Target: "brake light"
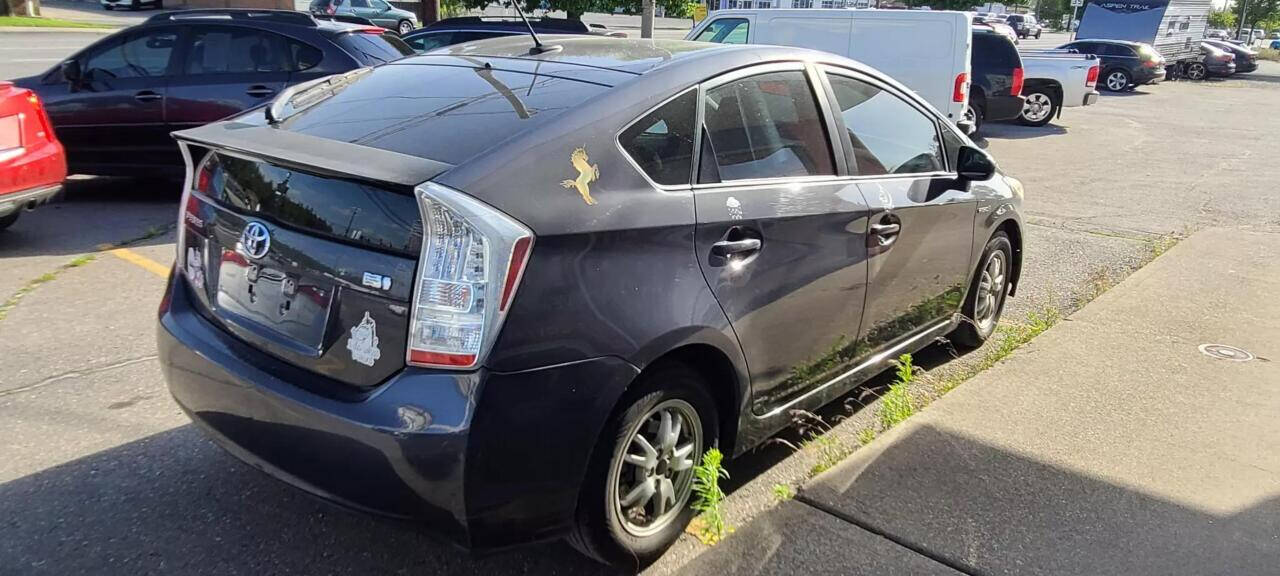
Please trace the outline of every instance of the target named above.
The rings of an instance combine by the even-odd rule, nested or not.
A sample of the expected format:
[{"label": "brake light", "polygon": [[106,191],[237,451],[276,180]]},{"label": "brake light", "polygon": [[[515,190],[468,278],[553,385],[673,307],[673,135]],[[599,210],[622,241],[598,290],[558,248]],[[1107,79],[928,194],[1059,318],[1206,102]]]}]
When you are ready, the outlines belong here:
[{"label": "brake light", "polygon": [[326,13],[332,15],[336,13],[336,4],[328,4],[325,9]]},{"label": "brake light", "polygon": [[51,125],[51,121],[38,95],[34,92],[28,92],[27,97],[28,103],[32,109],[35,116],[39,123],[40,127],[35,136],[50,142],[55,140],[54,132]]},{"label": "brake light", "polygon": [[1146,68],[1153,68],[1158,67],[1159,63],[1157,60],[1144,60],[1141,65]]},{"label": "brake light", "polygon": [[424,234],[413,301],[406,359],[410,365],[446,368],[470,368],[479,364],[494,342],[517,289],[532,249],[533,233],[520,223],[491,207],[462,193],[434,183],[427,183],[416,190]]},{"label": "brake light", "polygon": [[1218,57],[1219,61],[1224,62],[1231,62],[1235,59],[1233,54],[1225,54]]},{"label": "brake light", "polygon": [[1096,86],[1100,73],[1100,67],[1096,65],[1090,68],[1087,73],[1086,82],[1086,87],[1092,88]]},{"label": "brake light", "polygon": [[1024,69],[1020,67],[1014,69],[1013,72],[1011,91],[1011,96],[1019,96],[1022,91],[1024,83]]},{"label": "brake light", "polygon": [[207,157],[201,164],[197,174],[194,190],[203,194],[208,194],[212,184],[212,174],[213,172],[210,161],[210,157]]},{"label": "brake light", "polygon": [[376,35],[380,35],[388,31],[387,29],[379,27],[366,27],[358,30],[359,33],[372,34]]},{"label": "brake light", "polygon": [[962,72],[956,76],[954,83],[953,102],[960,103],[964,102],[968,91],[968,73]]}]

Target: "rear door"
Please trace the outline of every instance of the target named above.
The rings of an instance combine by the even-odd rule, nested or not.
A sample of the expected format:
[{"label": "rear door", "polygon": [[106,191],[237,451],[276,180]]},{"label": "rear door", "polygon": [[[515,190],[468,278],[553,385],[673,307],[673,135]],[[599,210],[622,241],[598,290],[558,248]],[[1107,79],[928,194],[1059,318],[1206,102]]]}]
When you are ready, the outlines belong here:
[{"label": "rear door", "polygon": [[179,39],[178,27],[163,26],[122,33],[78,56],[82,80],[46,98],[46,107],[59,138],[67,149],[69,162],[74,170],[87,170],[98,173],[163,164],[181,165],[176,145],[169,139],[165,116],[165,101],[172,70],[171,65]]},{"label": "rear door", "polygon": [[822,69],[832,92],[850,171],[858,175],[858,183],[870,206],[867,246],[868,287],[859,340],[863,350],[879,350],[891,343],[947,321],[960,310],[968,276],[977,199],[949,167],[948,149],[956,149],[959,139],[916,102],[888,86],[853,71],[832,67]]},{"label": "rear door", "polygon": [[232,25],[201,25],[191,27],[186,36],[179,72],[170,83],[166,111],[169,123],[176,130],[202,125],[268,102],[289,84],[292,74],[315,67],[321,60],[321,50],[304,42],[269,31]]},{"label": "rear door", "polygon": [[832,118],[813,89],[813,74],[799,63],[765,65],[734,72],[702,85],[702,132],[694,196],[697,216],[696,249],[705,277],[732,324],[747,359],[752,383],[752,410],[759,415],[783,409],[798,396],[842,375],[861,352],[856,342],[866,281],[866,220],[868,208],[856,183],[844,176],[844,151],[831,149]]}]

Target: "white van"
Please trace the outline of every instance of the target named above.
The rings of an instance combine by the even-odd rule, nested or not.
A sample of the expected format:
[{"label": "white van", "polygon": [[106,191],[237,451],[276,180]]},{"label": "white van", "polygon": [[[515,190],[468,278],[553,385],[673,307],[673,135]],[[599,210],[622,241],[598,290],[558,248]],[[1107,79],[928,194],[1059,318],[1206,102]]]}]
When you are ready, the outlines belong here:
[{"label": "white van", "polygon": [[971,22],[968,13],[947,11],[867,10],[835,9],[778,9],[715,10],[686,36],[687,40],[743,44],[768,44],[809,48],[835,53],[867,64],[887,74],[913,90],[955,123],[962,119],[968,98],[970,77]]}]

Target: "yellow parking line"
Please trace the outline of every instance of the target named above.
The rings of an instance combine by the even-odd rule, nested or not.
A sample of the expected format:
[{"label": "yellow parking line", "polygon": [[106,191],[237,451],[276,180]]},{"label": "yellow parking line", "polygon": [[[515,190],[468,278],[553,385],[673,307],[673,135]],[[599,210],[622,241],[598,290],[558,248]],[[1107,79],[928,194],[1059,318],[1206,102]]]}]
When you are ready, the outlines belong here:
[{"label": "yellow parking line", "polygon": [[126,248],[113,248],[109,245],[104,244],[99,246],[100,249],[121,259],[136,265],[162,278],[169,277],[170,267],[143,256]]}]

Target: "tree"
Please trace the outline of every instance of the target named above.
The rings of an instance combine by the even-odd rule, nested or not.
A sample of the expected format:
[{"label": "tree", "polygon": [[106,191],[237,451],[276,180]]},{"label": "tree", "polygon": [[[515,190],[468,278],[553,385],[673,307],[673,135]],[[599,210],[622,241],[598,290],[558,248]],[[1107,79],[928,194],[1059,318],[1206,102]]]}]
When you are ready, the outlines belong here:
[{"label": "tree", "polygon": [[1210,13],[1209,18],[1209,27],[1217,29],[1234,29],[1236,22],[1236,13],[1227,8],[1222,10],[1215,10]]},{"label": "tree", "polygon": [[[564,11],[569,19],[579,19],[587,12],[599,12],[610,13],[619,8],[629,14],[639,14],[643,8],[641,0],[522,0],[521,8],[529,15],[536,9],[546,8],[550,11]],[[687,0],[652,0],[658,5],[663,6],[667,17],[684,17],[691,11]],[[469,9],[480,9],[495,3],[490,0],[462,0],[462,5]],[[509,6],[511,2],[499,2],[500,5]]]}]

